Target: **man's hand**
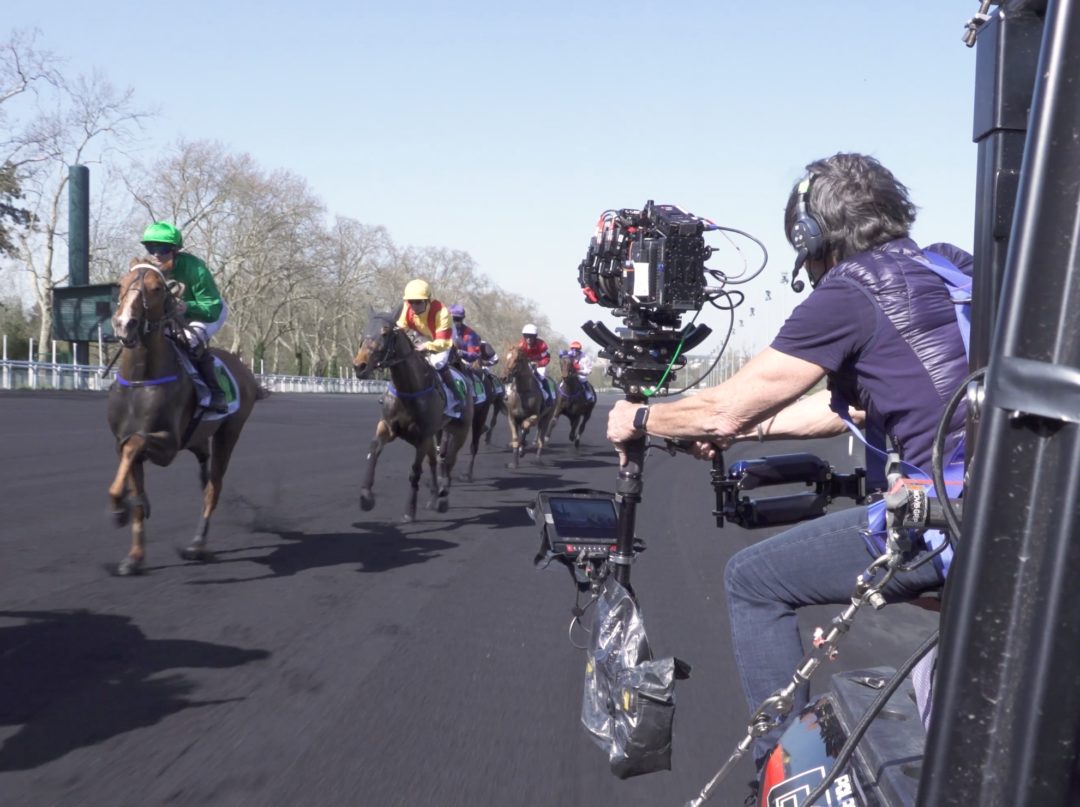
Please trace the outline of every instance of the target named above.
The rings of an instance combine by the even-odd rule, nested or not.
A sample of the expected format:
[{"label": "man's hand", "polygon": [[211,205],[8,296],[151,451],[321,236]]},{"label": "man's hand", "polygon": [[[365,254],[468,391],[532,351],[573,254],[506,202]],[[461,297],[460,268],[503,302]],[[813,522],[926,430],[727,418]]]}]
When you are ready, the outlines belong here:
[{"label": "man's hand", "polygon": [[731,445],[734,441],[730,439],[726,439],[715,443],[714,442],[696,441],[691,444],[688,451],[692,456],[698,459],[710,461],[720,452],[724,450]]},{"label": "man's hand", "polygon": [[641,404],[633,404],[624,400],[617,402],[610,412],[608,421],[607,438],[617,445],[645,435],[644,431],[635,429],[633,423],[635,415]]}]

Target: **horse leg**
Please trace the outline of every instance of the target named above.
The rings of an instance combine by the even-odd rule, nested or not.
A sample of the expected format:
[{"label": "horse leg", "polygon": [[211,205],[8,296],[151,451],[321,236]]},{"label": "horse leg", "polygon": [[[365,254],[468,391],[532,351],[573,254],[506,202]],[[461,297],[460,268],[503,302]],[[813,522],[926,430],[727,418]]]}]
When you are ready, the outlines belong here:
[{"label": "horse leg", "polygon": [[199,471],[200,489],[205,490],[209,480],[209,452],[201,447],[191,449],[195,455],[199,465]]},{"label": "horse leg", "polygon": [[144,438],[139,435],[133,435],[124,442],[120,452],[120,460],[116,474],[108,489],[108,494],[110,502],[110,514],[114,521],[115,526],[120,527],[127,525],[130,517],[131,505],[124,493],[131,470],[144,445]]},{"label": "horse leg", "polygon": [[[361,485],[359,501],[362,511],[369,511],[374,508],[375,500],[372,489],[378,459],[385,445],[392,439],[389,428],[384,420],[380,420],[376,430],[375,436],[371,442],[367,456],[367,464]],[[412,508],[415,512],[415,495]]]},{"label": "horse leg", "polygon": [[512,458],[511,462],[507,464],[507,468],[514,469],[518,467],[518,449],[519,445],[514,416],[508,410],[507,415],[507,421],[510,440],[510,445]]},{"label": "horse leg", "polygon": [[[539,419],[538,415],[531,415],[524,420],[521,425],[522,431],[521,448],[523,455],[528,447],[528,433],[533,427],[539,425]],[[542,436],[541,430],[538,427],[537,438],[537,447],[540,444]]]},{"label": "horse leg", "polygon": [[145,494],[144,473],[143,461],[139,459],[132,464],[128,478],[128,487],[132,503],[131,510],[132,544],[128,554],[118,565],[116,571],[119,576],[128,576],[138,574],[142,571],[145,554],[145,522],[150,514],[149,502]]},{"label": "horse leg", "polygon": [[450,429],[445,429],[441,432],[437,451],[436,482],[434,505],[437,512],[444,513],[448,510],[450,480],[450,472],[452,468],[453,460],[451,453],[451,447],[453,439]]},{"label": "horse leg", "polygon": [[544,440],[545,442],[550,439],[552,433],[558,420],[559,415],[563,407],[563,399],[561,396],[556,404],[554,413],[548,424],[546,431],[545,429]]},{"label": "horse leg", "polygon": [[588,407],[582,416],[577,432],[577,440],[575,444],[576,448],[579,445],[582,434],[587,423],[591,415],[592,407]]},{"label": "horse leg", "polygon": [[[187,560],[206,561],[212,559],[212,553],[206,547],[210,519],[218,504],[223,484],[223,479],[228,467],[233,449],[239,436],[239,427],[230,430],[227,423],[214,433],[209,465],[209,474],[203,489],[204,498],[199,523],[191,543],[180,552],[182,558]],[[205,465],[205,461],[200,459],[200,466]]]},{"label": "horse leg", "polygon": [[475,414],[469,436],[470,438],[470,458],[468,468],[466,472],[463,476],[463,480],[467,482],[473,482],[474,467],[479,444],[487,417],[486,409]]},{"label": "horse leg", "polygon": [[[138,573],[141,569],[144,558],[144,521],[148,514],[148,505],[143,494],[143,479],[141,455],[145,442],[143,436],[135,435],[126,440],[121,448],[121,456],[116,475],[108,490],[110,502],[110,511],[116,526],[121,527],[132,521],[132,545],[127,556],[118,564],[117,573],[125,576]],[[130,497],[124,491],[130,492]]]},{"label": "horse leg", "polygon": [[423,471],[423,462],[428,453],[423,442],[415,447],[414,460],[409,474],[410,489],[405,512],[400,519],[404,523],[415,521],[419,485],[419,481]]}]

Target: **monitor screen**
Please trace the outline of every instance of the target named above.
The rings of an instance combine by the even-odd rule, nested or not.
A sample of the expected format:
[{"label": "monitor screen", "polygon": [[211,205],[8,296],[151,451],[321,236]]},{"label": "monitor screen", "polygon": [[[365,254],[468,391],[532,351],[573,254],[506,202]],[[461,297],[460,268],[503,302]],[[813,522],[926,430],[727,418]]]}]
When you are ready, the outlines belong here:
[{"label": "monitor screen", "polygon": [[616,535],[617,517],[613,499],[557,497],[552,496],[548,501],[555,529],[560,539],[599,540],[614,540]]}]

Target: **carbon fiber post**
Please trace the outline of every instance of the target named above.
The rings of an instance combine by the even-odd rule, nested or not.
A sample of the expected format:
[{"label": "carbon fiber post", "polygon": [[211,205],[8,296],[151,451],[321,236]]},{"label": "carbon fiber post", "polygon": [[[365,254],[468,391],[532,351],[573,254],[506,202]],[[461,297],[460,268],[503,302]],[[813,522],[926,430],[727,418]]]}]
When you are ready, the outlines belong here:
[{"label": "carbon fiber post", "polygon": [[628,462],[619,471],[616,493],[619,506],[616,551],[610,558],[616,580],[630,591],[630,566],[635,555],[634,546],[636,506],[641,500],[643,487],[643,467],[647,438],[642,437],[622,444]]}]

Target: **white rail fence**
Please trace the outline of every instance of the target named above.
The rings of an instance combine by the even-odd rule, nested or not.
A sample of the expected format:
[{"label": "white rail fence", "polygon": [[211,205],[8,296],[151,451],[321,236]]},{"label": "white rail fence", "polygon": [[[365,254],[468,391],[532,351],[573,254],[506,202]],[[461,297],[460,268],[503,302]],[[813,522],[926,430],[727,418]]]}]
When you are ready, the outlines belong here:
[{"label": "white rail fence", "polygon": [[[9,359],[5,335],[0,354],[0,390],[30,389],[35,390],[75,390],[98,391],[107,390],[115,378],[115,368],[102,378],[103,365],[77,365],[57,362],[56,342],[52,343],[52,360],[48,362],[34,361],[34,343],[31,339],[27,360]],[[387,388],[387,382],[380,380],[362,380],[349,376],[343,371],[341,377],[318,377],[256,373],[256,377],[263,386],[273,392],[375,394],[381,394]]]}]

